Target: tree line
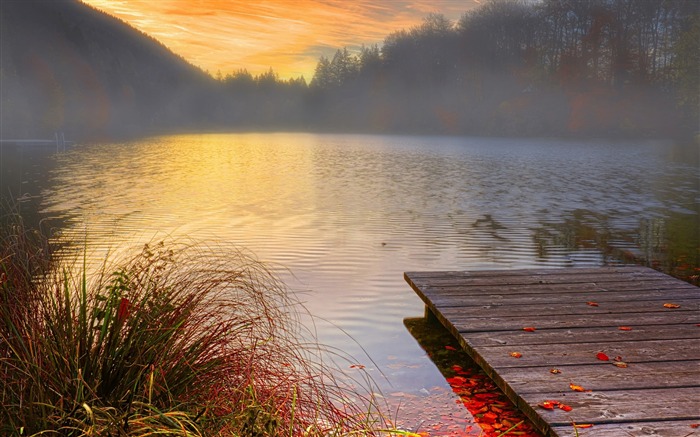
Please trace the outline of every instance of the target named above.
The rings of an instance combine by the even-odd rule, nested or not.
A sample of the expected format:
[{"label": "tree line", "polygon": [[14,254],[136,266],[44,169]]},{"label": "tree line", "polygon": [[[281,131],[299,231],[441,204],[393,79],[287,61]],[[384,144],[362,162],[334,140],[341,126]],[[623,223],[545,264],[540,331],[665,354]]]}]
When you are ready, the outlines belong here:
[{"label": "tree line", "polygon": [[382,43],[353,50],[339,47],[332,56],[321,56],[310,82],[303,77],[281,80],[272,69],[256,76],[245,70],[211,76],[189,64],[156,41],[120,21],[74,0],[55,0],[51,2],[2,2],[0,9],[0,79],[2,137],[45,136],[61,130],[71,137],[166,132],[178,129],[299,130],[438,134],[527,135],[665,136],[697,133],[700,116],[700,2],[693,0],[489,0],[454,22],[439,14],[429,14],[420,25],[388,34]]},{"label": "tree line", "polygon": [[[698,130],[700,83],[700,3],[688,0],[545,0],[536,2],[491,0],[454,22],[439,14],[428,15],[420,25],[388,35],[380,46],[363,47],[356,53],[342,47],[331,57],[321,56],[308,86],[303,79],[277,82],[276,113],[257,112],[309,128],[359,131],[518,135],[674,135]],[[269,104],[271,96],[256,94],[252,106]],[[241,73],[224,79],[224,85],[242,84]],[[232,95],[245,98],[246,94],[238,89]]]}]

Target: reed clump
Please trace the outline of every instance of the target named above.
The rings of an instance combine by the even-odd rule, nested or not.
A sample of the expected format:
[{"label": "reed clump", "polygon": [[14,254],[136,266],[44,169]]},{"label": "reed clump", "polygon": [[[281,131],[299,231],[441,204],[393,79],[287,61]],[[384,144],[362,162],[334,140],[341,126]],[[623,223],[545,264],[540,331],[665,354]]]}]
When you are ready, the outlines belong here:
[{"label": "reed clump", "polygon": [[10,226],[3,225],[0,245],[0,435],[121,436],[171,435],[176,436],[273,436],[378,435],[385,424],[370,396],[356,393],[335,380],[334,373],[323,365],[323,348],[305,339],[298,316],[301,308],[266,266],[236,249],[207,248],[192,244],[148,244],[135,255],[92,271],[85,262],[69,265],[52,260],[46,238],[22,227],[19,219]]}]

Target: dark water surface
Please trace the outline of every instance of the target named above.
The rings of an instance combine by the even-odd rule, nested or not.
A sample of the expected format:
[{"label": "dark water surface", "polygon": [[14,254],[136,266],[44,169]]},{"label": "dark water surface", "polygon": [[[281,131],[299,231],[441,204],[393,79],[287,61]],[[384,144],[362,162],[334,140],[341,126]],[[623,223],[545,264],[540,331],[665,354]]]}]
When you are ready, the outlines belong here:
[{"label": "dark water surface", "polygon": [[[595,266],[637,260],[686,278],[697,275],[700,222],[700,176],[697,155],[660,141],[580,141],[545,139],[500,139],[279,133],[275,134],[221,134],[164,136],[120,143],[83,144],[57,155],[3,150],[1,194],[23,199],[22,207],[55,218],[64,237],[86,242],[96,259],[134,245],[167,237],[231,243],[247,248],[263,260],[280,266],[280,274],[292,290],[300,293],[315,320],[321,341],[354,354],[376,379],[384,392],[430,406],[445,381],[406,329],[402,319],[422,315],[424,306],[403,280],[403,271]],[[405,426],[411,426],[426,419],[408,417]]]}]

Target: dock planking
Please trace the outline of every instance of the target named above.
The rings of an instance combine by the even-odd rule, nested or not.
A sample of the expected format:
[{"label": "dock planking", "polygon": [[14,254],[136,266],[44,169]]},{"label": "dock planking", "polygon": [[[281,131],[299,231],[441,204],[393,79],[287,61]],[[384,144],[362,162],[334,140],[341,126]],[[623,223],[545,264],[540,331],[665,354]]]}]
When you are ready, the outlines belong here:
[{"label": "dock planking", "polygon": [[[456,337],[467,352],[546,436],[700,436],[700,403],[700,288],[646,267],[621,266],[617,267],[458,272],[406,272],[405,279],[426,304],[426,308]],[[559,409],[547,410],[537,406],[545,400],[556,400],[572,407],[570,412]],[[612,364],[618,356],[628,367],[622,368]],[[573,423],[594,425],[589,428],[574,429]],[[585,392],[572,391],[570,383],[583,387]],[[605,362],[596,357],[601,351],[611,359]],[[519,352],[523,356],[514,359],[510,352]],[[676,308],[664,307],[668,302],[680,306]],[[523,327],[535,327],[534,332],[523,331]],[[555,367],[560,373],[549,372]]]}]

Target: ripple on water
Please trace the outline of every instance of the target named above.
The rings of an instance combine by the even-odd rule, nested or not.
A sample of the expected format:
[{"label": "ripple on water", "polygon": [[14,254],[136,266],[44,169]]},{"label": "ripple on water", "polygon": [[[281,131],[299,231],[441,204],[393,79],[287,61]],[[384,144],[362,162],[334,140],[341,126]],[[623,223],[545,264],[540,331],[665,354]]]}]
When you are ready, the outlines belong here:
[{"label": "ripple on water", "polygon": [[[43,211],[66,221],[63,232],[67,239],[87,240],[87,246],[103,256],[109,247],[138,244],[160,238],[191,238],[238,245],[275,264],[291,289],[300,294],[315,317],[320,338],[338,349],[369,356],[380,365],[391,364],[390,355],[415,363],[425,356],[403,327],[402,318],[422,315],[423,305],[403,280],[403,271],[595,266],[608,262],[609,246],[650,255],[669,244],[668,238],[698,238],[690,231],[680,236],[668,233],[668,223],[682,215],[698,218],[697,166],[684,163],[666,164],[664,150],[655,144],[538,140],[291,134],[211,134],[156,137],[122,143],[84,144],[58,157],[43,192]],[[437,378],[431,366],[401,369],[379,385],[409,392],[421,389],[419,382]]]}]

